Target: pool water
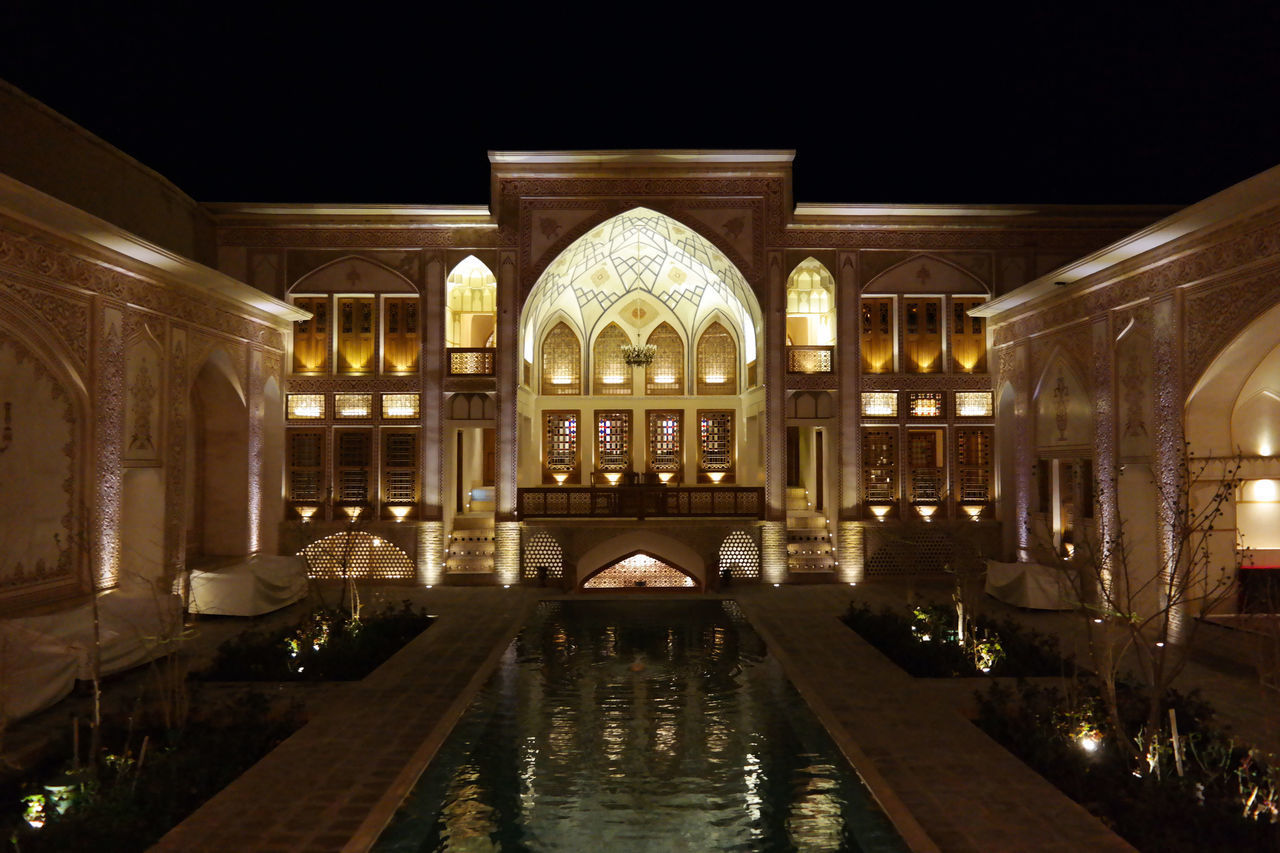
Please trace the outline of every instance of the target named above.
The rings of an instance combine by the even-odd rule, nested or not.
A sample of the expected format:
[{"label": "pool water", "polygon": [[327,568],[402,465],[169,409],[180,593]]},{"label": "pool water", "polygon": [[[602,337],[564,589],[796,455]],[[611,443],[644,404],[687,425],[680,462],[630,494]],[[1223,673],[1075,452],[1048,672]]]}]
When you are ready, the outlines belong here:
[{"label": "pool water", "polygon": [[908,849],[732,601],[641,601],[542,602],[373,849],[380,851],[570,851],[875,850],[900,851]]}]

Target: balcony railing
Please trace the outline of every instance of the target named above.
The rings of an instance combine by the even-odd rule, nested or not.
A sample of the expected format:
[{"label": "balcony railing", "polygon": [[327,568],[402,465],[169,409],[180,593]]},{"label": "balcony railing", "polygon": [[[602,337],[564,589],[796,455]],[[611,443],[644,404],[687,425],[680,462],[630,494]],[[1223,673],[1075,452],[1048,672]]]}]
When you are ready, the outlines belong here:
[{"label": "balcony railing", "polygon": [[834,372],[834,346],[787,346],[787,374],[829,374]]},{"label": "balcony railing", "polygon": [[447,348],[447,376],[495,376],[494,348]]},{"label": "balcony railing", "polygon": [[529,487],[518,490],[519,512],[522,518],[554,517],[589,518],[734,517],[764,518],[764,489],[757,487],[712,486],[649,486],[559,487]]}]

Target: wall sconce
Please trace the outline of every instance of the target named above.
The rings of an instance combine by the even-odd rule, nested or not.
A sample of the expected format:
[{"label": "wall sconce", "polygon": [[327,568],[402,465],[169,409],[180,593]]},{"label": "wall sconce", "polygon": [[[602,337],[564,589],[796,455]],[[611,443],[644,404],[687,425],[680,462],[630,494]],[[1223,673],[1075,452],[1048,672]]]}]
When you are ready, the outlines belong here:
[{"label": "wall sconce", "polygon": [[673,472],[659,472],[657,476],[660,481],[664,484],[667,484],[671,480],[673,476]]},{"label": "wall sconce", "polygon": [[403,522],[411,510],[411,506],[400,505],[389,507],[389,511],[397,523]]},{"label": "wall sconce", "polygon": [[617,472],[608,472],[603,475],[610,485],[617,485],[621,477],[621,473]]},{"label": "wall sconce", "polygon": [[984,504],[962,504],[961,507],[968,517],[975,522],[979,520],[984,508]]},{"label": "wall sconce", "polygon": [[357,521],[362,513],[364,507],[357,505],[349,505],[341,507],[351,522]]},{"label": "wall sconce", "polygon": [[558,485],[563,485],[568,477],[568,473],[564,472],[557,472],[552,475]]},{"label": "wall sconce", "polygon": [[706,476],[712,483],[716,484],[720,483],[726,472],[718,471],[713,472],[707,472]]},{"label": "wall sconce", "polygon": [[886,504],[876,504],[869,507],[874,517],[880,521],[884,521],[888,514],[891,507]]},{"label": "wall sconce", "polygon": [[915,508],[917,512],[923,520],[927,522],[931,520],[937,509],[937,504],[916,504]]},{"label": "wall sconce", "polygon": [[309,523],[318,510],[318,506],[297,506],[296,509],[303,523]]}]

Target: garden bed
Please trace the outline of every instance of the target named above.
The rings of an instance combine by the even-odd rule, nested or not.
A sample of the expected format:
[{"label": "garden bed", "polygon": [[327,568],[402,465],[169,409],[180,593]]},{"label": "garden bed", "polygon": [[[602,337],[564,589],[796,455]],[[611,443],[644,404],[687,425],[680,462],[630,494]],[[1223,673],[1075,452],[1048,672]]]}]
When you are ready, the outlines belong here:
[{"label": "garden bed", "polygon": [[[1280,851],[1280,764],[1236,744],[1213,724],[1213,710],[1194,693],[1186,696],[1171,690],[1164,699],[1164,714],[1172,707],[1178,724],[1181,770],[1170,733],[1136,765],[1116,747],[1116,734],[1105,725],[1097,682],[1090,677],[1066,681],[1066,690],[1023,683],[1011,689],[997,684],[979,698],[978,725],[989,735],[1140,850],[1182,853],[1216,850]],[[1119,693],[1123,721],[1127,730],[1139,732],[1145,706],[1139,689],[1123,685]]]},{"label": "garden bed", "polygon": [[283,682],[345,681],[358,680],[366,676],[429,626],[433,619],[423,611],[415,611],[406,600],[399,608],[389,604],[382,610],[353,622],[343,610],[319,609],[313,611],[297,625],[268,631],[249,631],[221,644],[213,663],[198,676],[205,681],[260,681]]},{"label": "garden bed", "polygon": [[1071,675],[1074,668],[1073,659],[1061,655],[1057,638],[1028,629],[1011,620],[996,620],[980,617],[969,622],[964,642],[960,641],[955,608],[939,606],[920,606],[900,611],[886,607],[876,612],[866,605],[852,604],[842,621],[911,676],[926,678],[995,676],[1026,677]]}]

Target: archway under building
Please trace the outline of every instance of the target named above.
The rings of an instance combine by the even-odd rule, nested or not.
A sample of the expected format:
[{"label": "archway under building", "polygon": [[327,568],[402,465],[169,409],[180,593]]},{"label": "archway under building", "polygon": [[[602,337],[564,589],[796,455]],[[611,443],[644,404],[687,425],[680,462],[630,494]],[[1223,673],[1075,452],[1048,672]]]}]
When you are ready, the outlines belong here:
[{"label": "archway under building", "polygon": [[695,577],[679,566],[642,551],[637,551],[602,567],[584,578],[579,588],[584,592],[629,590],[700,591],[702,586]]}]

